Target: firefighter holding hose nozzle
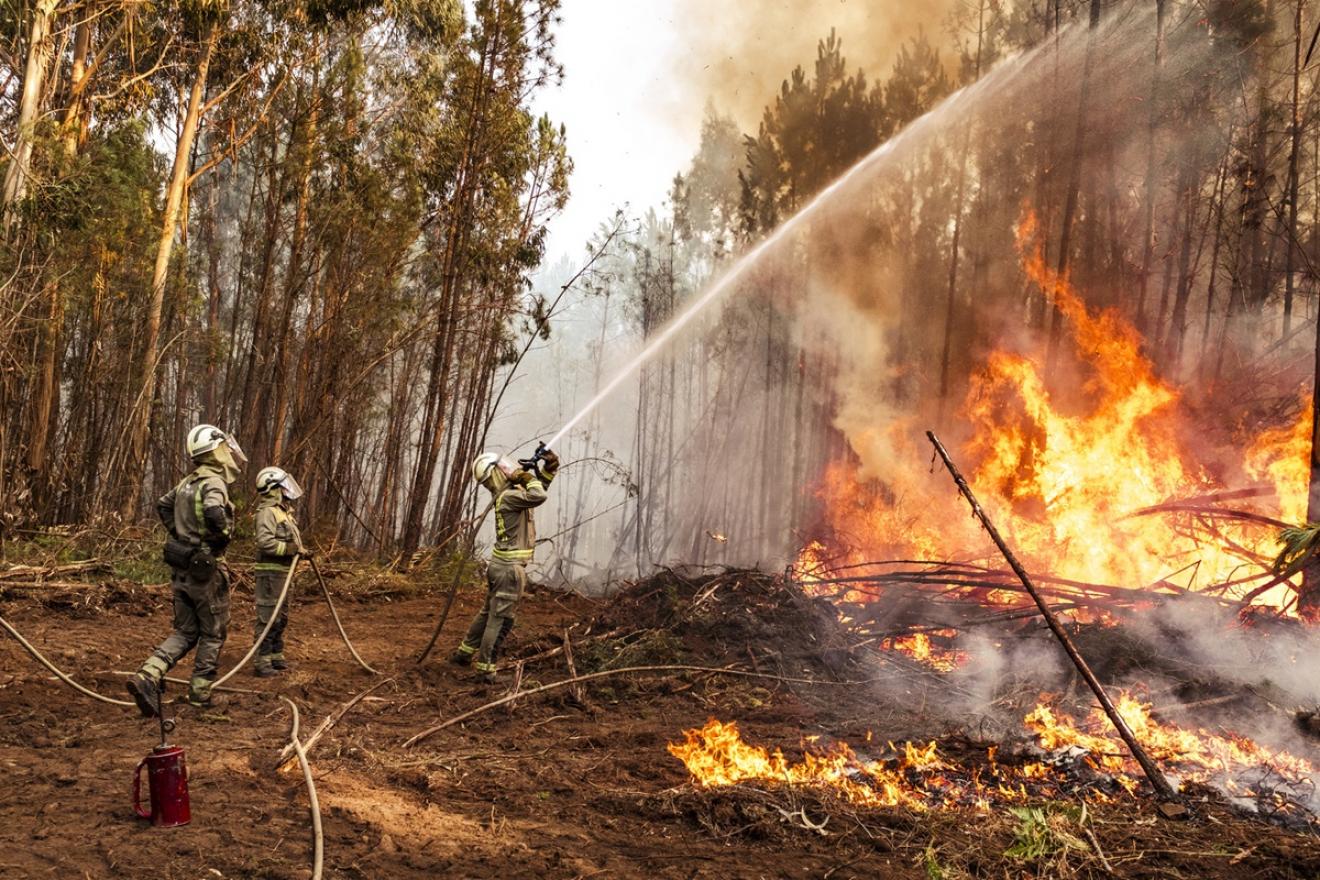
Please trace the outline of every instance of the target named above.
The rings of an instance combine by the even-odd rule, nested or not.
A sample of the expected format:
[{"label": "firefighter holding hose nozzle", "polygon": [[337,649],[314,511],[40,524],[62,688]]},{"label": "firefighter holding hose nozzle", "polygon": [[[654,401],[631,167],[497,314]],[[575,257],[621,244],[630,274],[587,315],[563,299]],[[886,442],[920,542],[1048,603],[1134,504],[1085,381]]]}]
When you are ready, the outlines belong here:
[{"label": "firefighter holding hose nozzle", "polygon": [[[255,568],[255,597],[256,609],[254,638],[260,638],[273,614],[295,554],[304,558],[311,558],[311,553],[303,544],[300,532],[292,514],[292,506],[303,494],[303,490],[294,478],[280,467],[266,467],[257,475],[256,483],[259,499],[255,517],[255,536],[258,556]],[[258,649],[253,671],[257,677],[269,677],[283,674],[289,667],[284,655],[284,634],[288,620],[290,603],[286,601]]]},{"label": "firefighter holding hose nozzle", "polygon": [[460,665],[473,664],[485,684],[496,682],[496,663],[498,652],[514,623],[516,607],[527,584],[526,566],[533,559],[536,540],[533,513],[547,498],[546,489],[559,469],[558,455],[541,445],[532,458],[514,463],[496,452],[483,452],[473,462],[473,479],[493,495],[496,539],[487,570],[488,589],[484,605],[474,619],[465,638],[451,657],[451,661]]},{"label": "firefighter holding hose nozzle", "polygon": [[189,704],[198,707],[212,707],[211,686],[217,676],[220,653],[226,639],[230,615],[230,587],[222,556],[231,539],[234,511],[229,496],[229,486],[236,482],[247,459],[237,441],[228,432],[204,423],[190,430],[185,446],[195,469],[157,502],[157,512],[168,534],[163,556],[170,568],[173,599],[173,632],[155,650],[126,686],[144,717],[156,717],[160,712],[161,682],[169,669],[196,647],[196,654],[187,697]]}]

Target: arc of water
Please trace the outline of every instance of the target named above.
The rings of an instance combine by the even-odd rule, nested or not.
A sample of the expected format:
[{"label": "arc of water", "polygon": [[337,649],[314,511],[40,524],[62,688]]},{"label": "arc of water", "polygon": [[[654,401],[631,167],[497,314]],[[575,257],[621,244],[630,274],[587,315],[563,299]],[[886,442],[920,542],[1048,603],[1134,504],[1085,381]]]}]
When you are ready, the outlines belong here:
[{"label": "arc of water", "polygon": [[997,87],[1014,72],[1020,69],[1046,47],[1042,46],[1006,59],[980,80],[956,91],[857,162],[721,274],[696,298],[691,301],[593,396],[546,444],[553,448],[574,427],[622,384],[631,374],[672,340],[697,315],[734,286],[761,258],[845,189],[855,182],[900,146],[931,125],[935,119],[948,115],[983,93]]}]

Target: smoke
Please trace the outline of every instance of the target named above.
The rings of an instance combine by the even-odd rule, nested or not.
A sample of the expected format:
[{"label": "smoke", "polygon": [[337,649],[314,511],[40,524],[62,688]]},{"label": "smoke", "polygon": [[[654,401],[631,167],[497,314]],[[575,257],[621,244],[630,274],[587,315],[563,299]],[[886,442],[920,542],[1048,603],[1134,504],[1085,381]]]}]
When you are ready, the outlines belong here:
[{"label": "smoke", "polygon": [[[959,0],[932,0],[916,4],[899,0],[769,0],[711,3],[700,0],[678,0],[674,23],[681,31],[682,56],[673,60],[678,96],[703,95],[721,111],[730,114],[744,130],[755,131],[763,110],[789,72],[800,64],[810,76],[810,62],[815,57],[817,42],[827,37],[832,29],[844,38],[843,50],[851,71],[862,68],[874,79],[888,70],[901,44],[923,32],[937,43],[949,17],[959,5]],[[945,56],[946,66],[954,60]]]}]

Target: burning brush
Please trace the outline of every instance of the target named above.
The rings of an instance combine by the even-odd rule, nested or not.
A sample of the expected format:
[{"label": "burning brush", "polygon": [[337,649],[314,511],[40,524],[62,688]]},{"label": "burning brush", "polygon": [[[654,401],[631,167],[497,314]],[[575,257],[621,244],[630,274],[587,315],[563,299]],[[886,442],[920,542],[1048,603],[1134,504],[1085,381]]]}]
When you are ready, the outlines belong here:
[{"label": "burning brush", "polygon": [[[706,789],[755,782],[809,787],[866,807],[904,807],[919,811],[948,808],[988,809],[993,806],[1074,797],[1100,802],[1136,795],[1147,789],[1140,766],[1126,752],[1100,709],[1077,721],[1046,696],[1022,720],[1032,745],[1007,761],[996,746],[988,748],[983,761],[957,761],[943,752],[937,742],[893,744],[878,755],[839,741],[822,748],[816,740],[806,742],[801,760],[786,759],[782,751],[746,742],[736,723],[711,719],[704,727],[684,731],[684,741],[668,744],[668,751],[682,762],[696,784]],[[1309,761],[1283,751],[1274,751],[1245,738],[1163,723],[1153,717],[1151,705],[1124,691],[1116,700],[1120,712],[1145,746],[1183,787],[1198,785],[1218,789],[1238,805],[1289,824],[1312,825],[1317,768]]]}]

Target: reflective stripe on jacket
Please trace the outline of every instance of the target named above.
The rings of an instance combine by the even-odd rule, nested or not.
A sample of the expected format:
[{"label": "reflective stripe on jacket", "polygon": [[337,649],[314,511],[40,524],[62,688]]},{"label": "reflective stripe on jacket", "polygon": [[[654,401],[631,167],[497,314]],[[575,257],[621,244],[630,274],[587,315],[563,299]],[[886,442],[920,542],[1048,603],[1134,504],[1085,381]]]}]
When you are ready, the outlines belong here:
[{"label": "reflective stripe on jacket", "polygon": [[[207,464],[198,467],[158,501],[157,507],[162,520],[168,525],[172,522],[174,533],[183,541],[197,545],[220,538],[227,542],[232,530],[233,511],[223,473],[219,467]],[[211,520],[225,523],[219,534],[208,523],[207,510],[213,511]],[[215,511],[222,512],[218,517]]]},{"label": "reflective stripe on jacket", "polygon": [[278,494],[261,496],[255,515],[255,536],[258,555],[255,570],[286,572],[292,561],[292,556],[300,551],[303,545],[298,527],[289,511]]},{"label": "reflective stripe on jacket", "polygon": [[547,477],[543,481],[536,474],[526,486],[511,484],[496,495],[494,508],[496,537],[491,559],[504,562],[527,563],[533,559],[536,538],[532,509],[544,503],[547,498],[546,487],[552,478]]}]

